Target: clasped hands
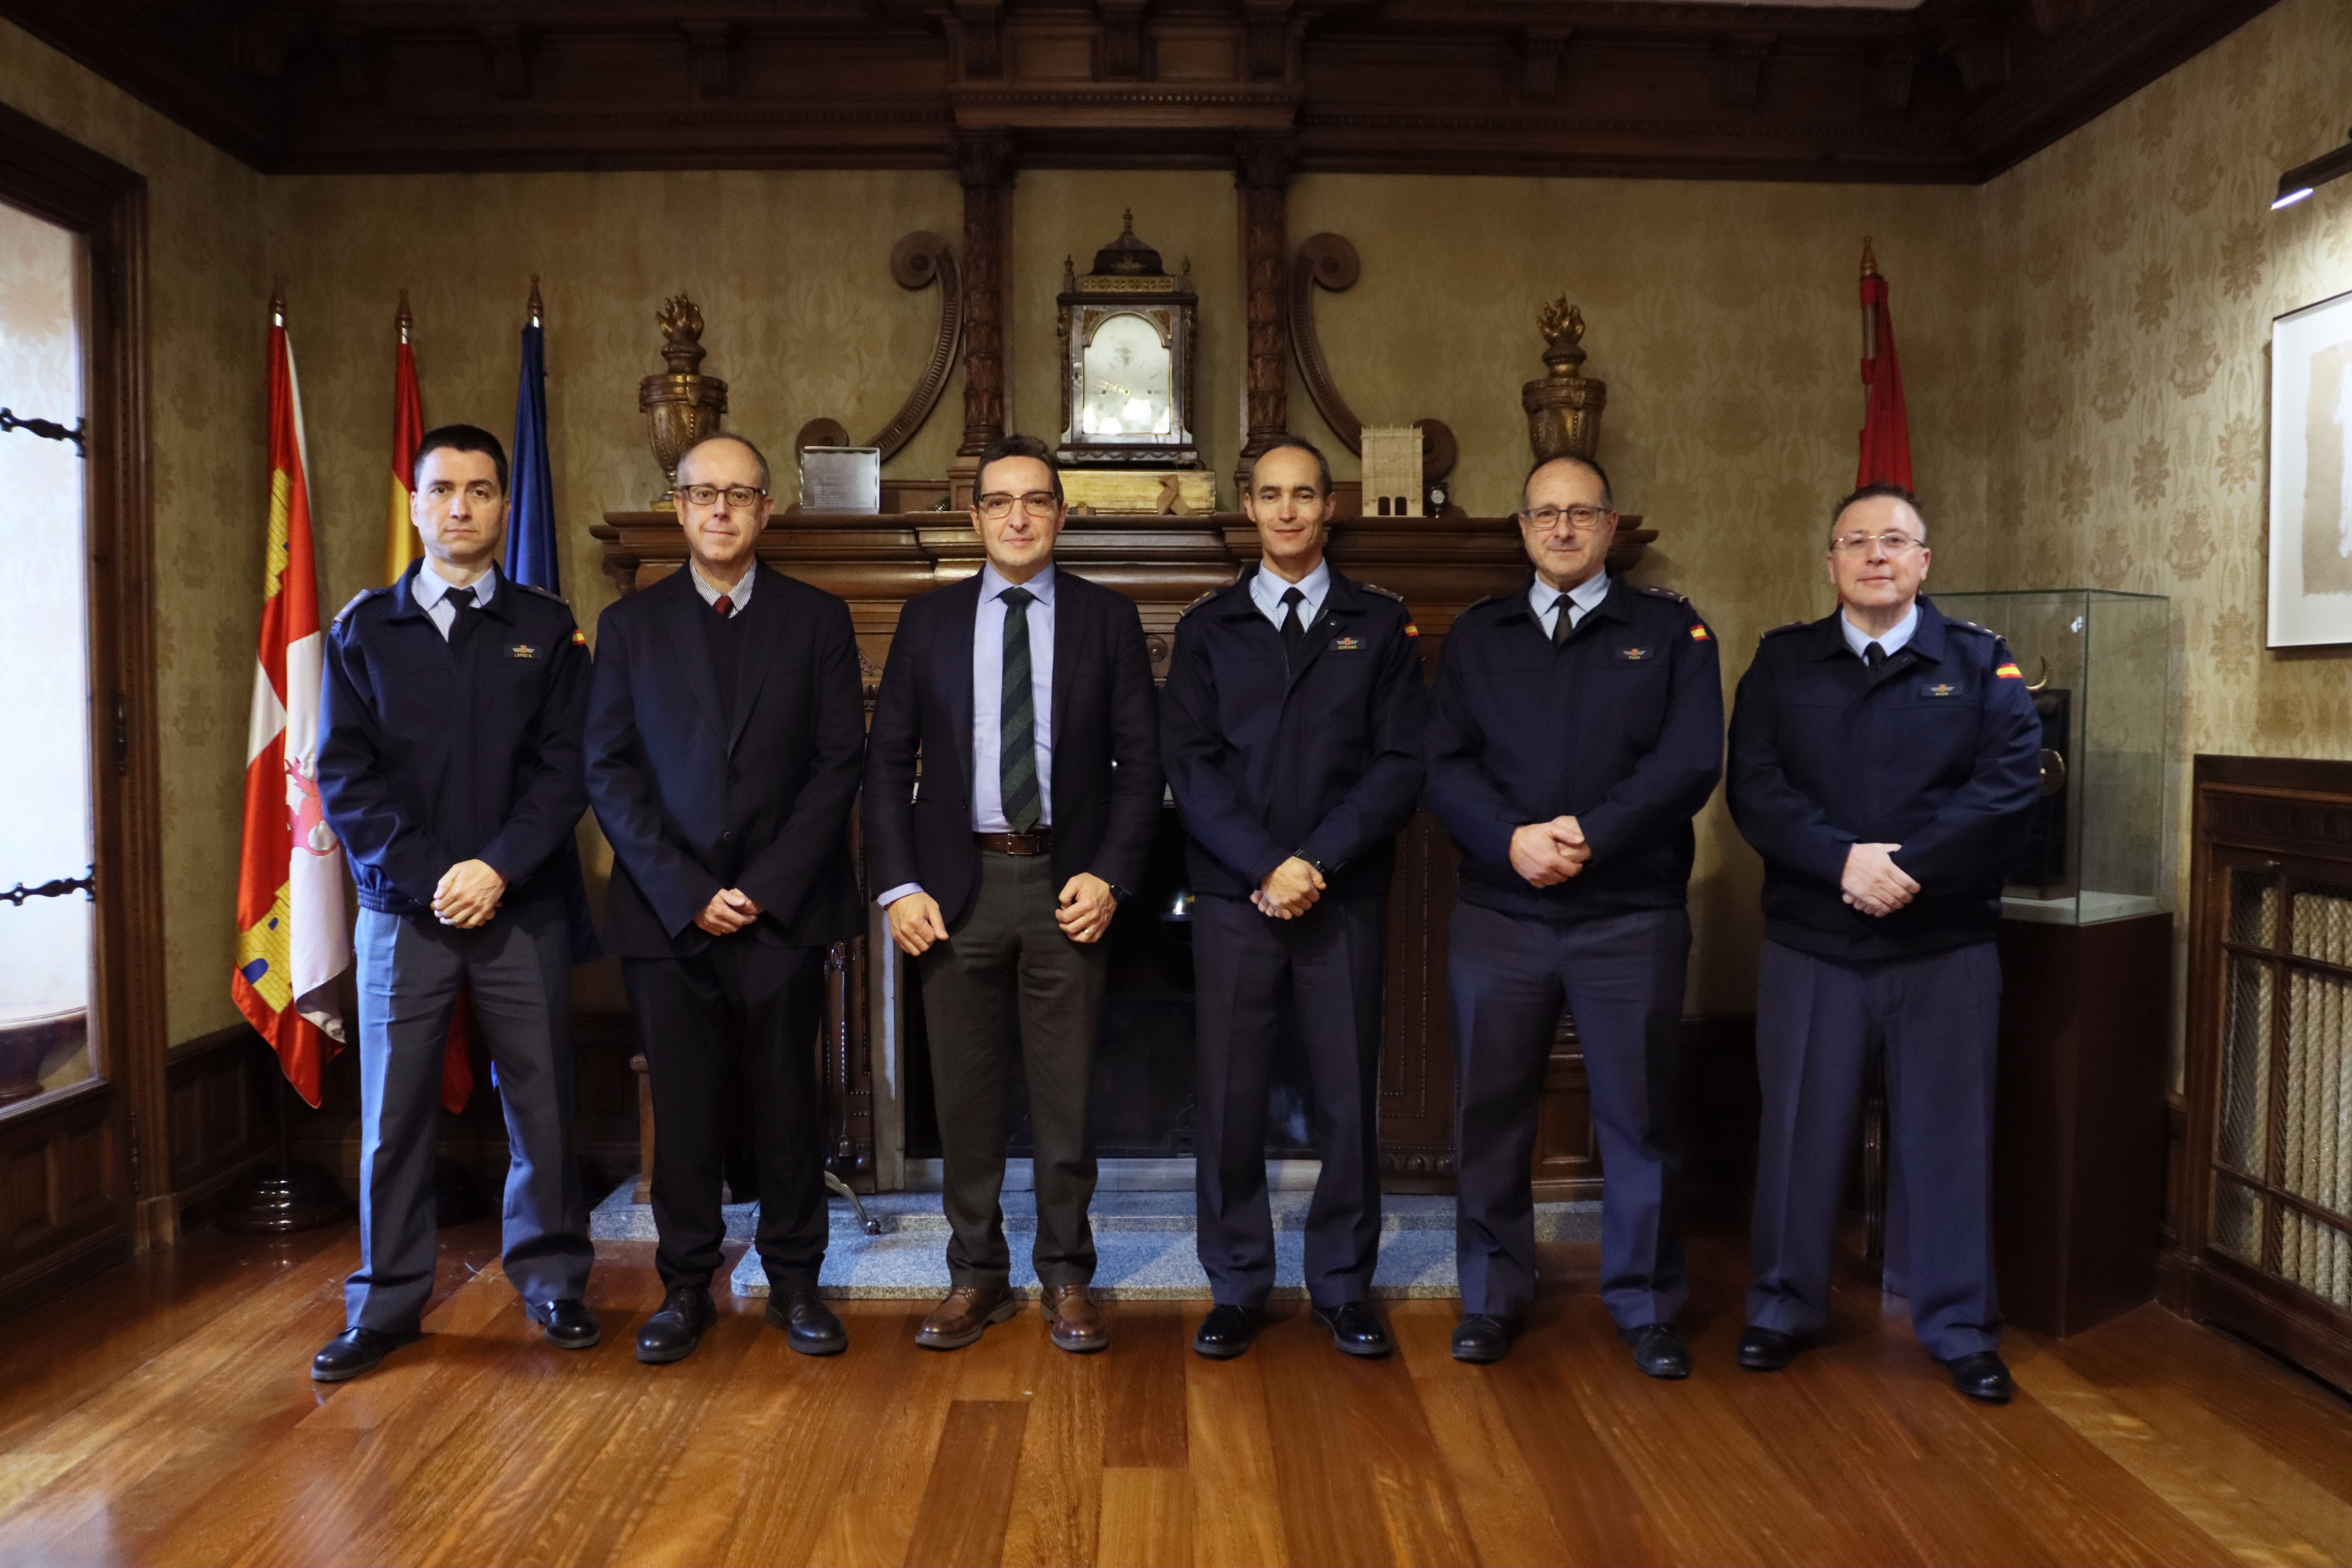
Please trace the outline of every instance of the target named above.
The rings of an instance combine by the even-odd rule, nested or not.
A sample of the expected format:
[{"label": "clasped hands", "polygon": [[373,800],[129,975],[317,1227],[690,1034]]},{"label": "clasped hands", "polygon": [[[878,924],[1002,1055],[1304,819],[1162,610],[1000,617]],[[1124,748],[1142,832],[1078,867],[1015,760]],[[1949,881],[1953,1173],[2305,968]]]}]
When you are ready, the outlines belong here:
[{"label": "clasped hands", "polygon": [[1328,886],[1324,876],[1307,859],[1295,856],[1281,862],[1249,896],[1253,906],[1267,917],[1289,920],[1304,915],[1318,900]]},{"label": "clasped hands", "polygon": [[763,911],[761,906],[739,889],[720,889],[694,918],[695,926],[716,937],[731,934],[754,923]]},{"label": "clasped hands", "polygon": [[433,912],[444,924],[461,929],[474,929],[487,922],[495,913],[507,886],[505,878],[487,863],[478,858],[462,861],[449,868],[437,883],[432,900]]},{"label": "clasped hands", "polygon": [[1534,887],[1542,888],[1557,885],[1579,874],[1591,858],[1591,850],[1575,816],[1562,816],[1547,822],[1525,824],[1513,831],[1508,858],[1513,869]]},{"label": "clasped hands", "polygon": [[[1055,919],[1063,933],[1076,943],[1092,943],[1101,939],[1116,912],[1118,901],[1109,883],[1089,872],[1081,872],[1067,879],[1058,894]],[[907,954],[918,957],[936,942],[949,941],[950,934],[937,902],[929,894],[918,890],[896,900],[884,910],[893,941]]]},{"label": "clasped hands", "polygon": [[1867,914],[1884,918],[1908,904],[1920,889],[1920,885],[1893,862],[1890,856],[1902,847],[1895,843],[1857,843],[1852,846],[1843,868],[1841,884],[1843,901]]}]

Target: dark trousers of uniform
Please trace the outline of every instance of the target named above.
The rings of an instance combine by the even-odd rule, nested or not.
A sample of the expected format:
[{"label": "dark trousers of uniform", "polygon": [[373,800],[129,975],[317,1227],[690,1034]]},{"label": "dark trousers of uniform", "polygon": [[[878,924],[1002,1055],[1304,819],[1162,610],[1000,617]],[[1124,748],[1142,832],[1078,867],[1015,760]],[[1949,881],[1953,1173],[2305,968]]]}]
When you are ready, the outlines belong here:
[{"label": "dark trousers of uniform", "polygon": [[725,1235],[721,1204],[727,1142],[742,1095],[748,1098],[759,1205],[756,1247],[772,1283],[814,1285],[823,1263],[829,1229],[818,1122],[815,1058],[823,1010],[823,949],[768,945],[746,931],[713,941],[703,952],[688,957],[625,959],[623,968],[647,1062],[656,1129],[650,1194],[658,1237],[655,1264],[665,1287],[708,1284],[720,1263]]},{"label": "dark trousers of uniform", "polygon": [[1264,1147],[1267,1086],[1282,999],[1291,999],[1312,1089],[1312,1141],[1321,1162],[1304,1239],[1306,1281],[1313,1302],[1328,1308],[1369,1297],[1377,1258],[1381,1216],[1376,1124],[1386,914],[1383,897],[1326,899],[1294,921],[1264,916],[1247,900],[1203,895],[1195,901],[1198,1255],[1217,1303],[1260,1309],[1276,1281],[1276,1253]]},{"label": "dark trousers of uniform", "polygon": [[1601,1297],[1612,1318],[1622,1329],[1674,1321],[1688,1296],[1678,1219],[1679,1149],[1675,1124],[1675,1092],[1689,925],[1685,908],[1572,921],[1517,918],[1465,902],[1456,904],[1451,925],[1449,966],[1456,1053],[1457,1264],[1464,1313],[1520,1319],[1534,1299],[1537,1284],[1531,1166],[1542,1088],[1563,1004],[1573,1017],[1586,1068],[1605,1184],[1602,1213]]},{"label": "dark trousers of uniform", "polygon": [[1088,1284],[1096,1268],[1096,1252],[1087,1212],[1098,1173],[1087,1110],[1099,1014],[1108,977],[1107,940],[1078,944],[1062,933],[1055,915],[1059,889],[1048,857],[982,852],[971,907],[957,925],[918,961],[943,1155],[943,1203],[951,1233],[947,1254],[952,1284],[1002,1289],[1010,1263],[1000,1204],[1005,1162],[1003,1110],[1014,1042],[1016,1016],[1031,1116],[1038,1228],[1032,1260],[1042,1285]]},{"label": "dark trousers of uniform", "polygon": [[361,1263],[344,1289],[349,1325],[397,1333],[415,1331],[431,1295],[437,1253],[435,1172],[444,1051],[459,992],[470,988],[473,1017],[494,1064],[511,1152],[503,1205],[503,1268],[509,1281],[527,1304],[583,1297],[593,1258],[587,1230],[587,1205],[572,1142],[576,1106],[576,1063],[571,1036],[570,922],[560,896],[505,905],[478,929],[457,930],[428,917],[412,919],[362,909],[356,922],[359,1047],[362,1083]]},{"label": "dark trousers of uniform", "polygon": [[1947,1361],[1996,1346],[2000,1327],[1992,1269],[1990,1163],[2001,973],[1990,941],[1922,957],[1848,963],[1819,958],[1768,940],[1762,946],[1756,1040],[1763,1103],[1751,1240],[1754,1279],[1747,1305],[1750,1323],[1802,1337],[1827,1322],[1835,1236],[1861,1101],[1866,1052],[1884,1047],[1891,1144],[1903,1154],[1890,1164],[1908,1221],[1904,1258],[1915,1331],[1933,1356]]}]

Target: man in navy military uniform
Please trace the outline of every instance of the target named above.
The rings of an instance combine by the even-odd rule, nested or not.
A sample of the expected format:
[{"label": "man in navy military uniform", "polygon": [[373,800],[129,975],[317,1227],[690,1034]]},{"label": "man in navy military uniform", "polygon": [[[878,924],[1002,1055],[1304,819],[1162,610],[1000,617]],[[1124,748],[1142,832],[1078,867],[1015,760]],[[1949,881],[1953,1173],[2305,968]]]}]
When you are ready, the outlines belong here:
[{"label": "man in navy military uniform", "polygon": [[570,1027],[572,950],[567,852],[586,802],[582,732],[591,658],[568,606],[557,596],[507,578],[497,566],[505,539],[508,465],[498,439],[475,426],[451,426],[426,434],[416,455],[412,507],[425,557],[395,584],[358,595],[335,620],[326,640],[318,770],[325,817],[347,850],[361,905],[356,929],[362,1121],[361,1168],[362,1264],[345,1287],[349,1327],[314,1357],[312,1377],[335,1382],[366,1371],[415,1335],[434,1282],[436,1244],[433,1171],[443,1051],[458,994],[467,989],[496,1071],[512,1153],[504,1202],[503,1270],[551,1343],[570,1350],[595,1345],[600,1327],[582,1300],[593,1256],[572,1136],[577,1090]]},{"label": "man in navy military uniform", "polygon": [[1263,562],[1192,605],[1179,622],[1162,701],[1160,753],[1189,834],[1196,977],[1198,1252],[1216,1301],[1193,1341],[1202,1356],[1225,1360],[1248,1349],[1276,1276],[1276,1254],[1263,1151],[1267,1085],[1282,998],[1292,1001],[1312,1087],[1314,1141],[1322,1163],[1305,1232],[1306,1277],[1315,1316],[1347,1354],[1386,1356],[1392,1343],[1369,1300],[1381,1227],[1376,1121],[1386,902],[1395,836],[1412,816],[1420,791],[1425,700],[1417,631],[1398,597],[1334,573],[1324,557],[1332,496],[1328,463],[1308,443],[1286,437],[1255,458],[1243,502],[1260,536]]},{"label": "man in navy military uniform", "polygon": [[1457,1259],[1464,1316],[1452,1342],[1457,1360],[1492,1363],[1506,1354],[1536,1291],[1531,1161],[1543,1080],[1564,1001],[1581,1045],[1604,1169],[1601,1298],[1643,1373],[1671,1379],[1688,1375],[1688,1350],[1673,1324],[1687,1293],[1676,1212],[1678,1162],[1673,1100],[1689,931],[1685,896],[1695,852],[1691,820],[1711,794],[1722,764],[1722,699],[1717,648],[1707,626],[1679,594],[1629,584],[1604,569],[1618,521],[1605,473],[1591,460],[1566,456],[1538,465],[1526,480],[1518,525],[1536,575],[1524,590],[1469,606],[1447,634],[1427,739],[1427,803],[1462,850],[1449,956],[1456,1052]]},{"label": "man in navy military uniform", "polygon": [[1739,686],[1731,731],[1728,798],[1737,826],[1766,862],[1756,1045],[1764,1102],[1751,1245],[1755,1269],[1738,1358],[1753,1371],[1782,1368],[1827,1319],[1835,1230],[1868,1051],[1883,1048],[1891,1127],[1909,1217],[1908,1283],[1915,1331],[1966,1395],[1996,1403],[2010,1397],[1992,1274],[1989,1168],[2000,974],[1994,942],[2002,864],[2036,795],[2042,730],[2024,681],[2001,638],[1974,624],[1948,620],[1919,592],[1930,562],[1923,517],[1902,489],[1878,484],[1860,489],[1835,510],[1827,567],[1842,607],[1828,617],[1769,632]]}]

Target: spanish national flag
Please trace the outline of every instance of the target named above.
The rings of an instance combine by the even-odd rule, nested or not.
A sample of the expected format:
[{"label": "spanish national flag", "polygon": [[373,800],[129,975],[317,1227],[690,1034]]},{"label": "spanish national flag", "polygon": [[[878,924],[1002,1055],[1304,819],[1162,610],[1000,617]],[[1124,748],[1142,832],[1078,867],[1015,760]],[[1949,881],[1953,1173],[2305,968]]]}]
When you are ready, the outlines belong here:
[{"label": "spanish national flag", "polygon": [[418,540],[411,517],[411,489],[416,455],[424,432],[415,365],[411,342],[412,318],[405,289],[402,290],[396,320],[397,339],[394,401],[394,425],[391,466],[392,472],[385,574],[386,583],[395,583],[419,555]]},{"label": "spanish national flag", "polygon": [[232,995],[241,1013],[275,1049],[288,1079],[310,1105],[320,1104],[322,1066],[345,1039],[332,982],[352,963],[339,843],[325,822],[316,775],[320,678],[323,649],[298,384],[279,295],[273,298],[268,342],[269,489],[262,610],[249,724]]}]

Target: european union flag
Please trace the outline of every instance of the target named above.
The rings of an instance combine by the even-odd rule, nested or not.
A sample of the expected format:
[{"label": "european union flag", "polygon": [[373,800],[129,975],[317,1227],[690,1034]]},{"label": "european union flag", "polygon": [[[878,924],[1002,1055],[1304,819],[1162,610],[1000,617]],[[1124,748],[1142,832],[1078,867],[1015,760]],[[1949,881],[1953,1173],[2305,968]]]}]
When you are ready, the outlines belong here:
[{"label": "european union flag", "polygon": [[543,336],[538,281],[534,276],[527,322],[521,331],[520,371],[511,454],[511,500],[506,569],[511,579],[557,594],[562,593],[551,493],[551,479],[548,443]]}]

